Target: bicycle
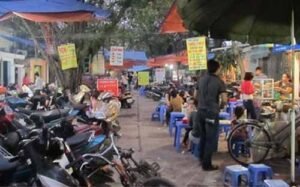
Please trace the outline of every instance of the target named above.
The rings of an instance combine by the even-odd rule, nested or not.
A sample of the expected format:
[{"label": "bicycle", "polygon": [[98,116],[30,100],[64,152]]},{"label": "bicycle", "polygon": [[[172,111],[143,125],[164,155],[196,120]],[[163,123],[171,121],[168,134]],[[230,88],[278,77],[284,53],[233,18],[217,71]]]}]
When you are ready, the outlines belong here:
[{"label": "bicycle", "polygon": [[[252,120],[244,120],[239,123],[235,128],[233,128],[228,137],[227,142],[228,150],[231,157],[237,162],[242,165],[246,166],[252,163],[260,163],[264,161],[267,157],[271,149],[277,154],[286,149],[284,145],[285,141],[290,137],[290,129],[291,121],[284,122],[282,121],[278,122],[278,121],[271,122],[275,115],[275,111],[270,113],[261,113],[262,121]],[[296,130],[300,125],[300,115],[296,113]],[[276,128],[276,125],[278,129],[274,133],[274,128]]]}]

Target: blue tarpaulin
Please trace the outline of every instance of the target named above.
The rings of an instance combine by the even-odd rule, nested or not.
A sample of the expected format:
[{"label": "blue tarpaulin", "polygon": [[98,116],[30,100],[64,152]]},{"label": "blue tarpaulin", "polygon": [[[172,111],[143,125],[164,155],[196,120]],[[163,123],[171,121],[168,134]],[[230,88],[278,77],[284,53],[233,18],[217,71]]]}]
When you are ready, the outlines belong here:
[{"label": "blue tarpaulin", "polygon": [[105,10],[83,2],[79,0],[0,0],[0,16],[14,12],[21,13],[65,13],[70,12],[68,13],[75,12],[89,12],[94,13],[95,17],[102,18],[107,18],[110,14],[109,10]]},{"label": "blue tarpaulin", "polygon": [[298,44],[293,46],[291,45],[281,45],[278,44],[274,45],[272,52],[275,53],[280,53],[293,50],[300,50],[300,45]]},{"label": "blue tarpaulin", "polygon": [[136,72],[143,71],[151,69],[150,67],[142,65],[138,66],[134,66],[131,68],[127,70],[129,71]]},{"label": "blue tarpaulin", "polygon": [[[124,60],[142,61],[145,62],[149,59],[146,57],[146,53],[143,51],[133,51],[129,50],[124,52]],[[110,52],[107,50],[105,50],[104,53],[105,58],[108,59],[110,58]]]},{"label": "blue tarpaulin", "polygon": [[[2,34],[0,34],[0,37],[12,42],[15,42],[20,43],[25,45],[34,47],[35,45],[36,44],[32,41],[34,40],[24,39],[19,37],[6,35]],[[40,43],[40,46],[45,49],[46,48],[45,44]]]}]

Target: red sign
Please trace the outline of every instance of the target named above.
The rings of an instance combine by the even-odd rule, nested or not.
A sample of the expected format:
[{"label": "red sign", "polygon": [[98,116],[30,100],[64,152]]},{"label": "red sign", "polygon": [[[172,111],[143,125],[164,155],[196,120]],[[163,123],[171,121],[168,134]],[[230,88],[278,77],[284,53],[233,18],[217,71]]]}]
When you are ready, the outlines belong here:
[{"label": "red sign", "polygon": [[110,92],[115,96],[119,96],[119,89],[118,80],[114,79],[98,79],[97,82],[97,90],[100,91]]}]

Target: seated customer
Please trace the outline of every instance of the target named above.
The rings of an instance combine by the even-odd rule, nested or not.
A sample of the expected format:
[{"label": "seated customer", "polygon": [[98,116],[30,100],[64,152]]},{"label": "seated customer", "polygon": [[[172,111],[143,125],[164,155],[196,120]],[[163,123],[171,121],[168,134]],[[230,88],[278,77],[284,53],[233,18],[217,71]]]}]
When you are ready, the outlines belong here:
[{"label": "seated customer", "polygon": [[195,116],[197,113],[197,108],[196,108],[198,104],[196,99],[192,98],[190,98],[187,102],[187,116],[186,116],[189,120],[188,119],[189,125],[189,126],[190,127],[186,128],[186,132],[182,143],[185,147],[188,147],[188,140],[189,134],[193,127],[193,118],[195,121]]},{"label": "seated customer", "polygon": [[282,79],[279,81],[274,83],[275,90],[280,93],[280,97],[283,101],[284,100],[292,98],[290,97],[292,93],[293,90],[292,85],[292,81],[290,77],[287,73],[285,73],[282,75]]},{"label": "seated customer", "polygon": [[169,124],[170,116],[171,112],[182,112],[183,99],[181,98],[176,90],[172,90],[170,96],[170,100],[168,104],[168,109],[166,113],[166,120],[168,126]]}]

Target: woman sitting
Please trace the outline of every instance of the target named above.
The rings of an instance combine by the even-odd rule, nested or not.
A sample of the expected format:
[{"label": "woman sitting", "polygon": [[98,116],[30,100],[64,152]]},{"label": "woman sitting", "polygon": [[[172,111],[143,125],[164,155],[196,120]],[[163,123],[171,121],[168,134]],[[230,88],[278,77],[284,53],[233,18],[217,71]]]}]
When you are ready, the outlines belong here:
[{"label": "woman sitting", "polygon": [[287,73],[285,73],[282,75],[282,79],[279,81],[274,83],[275,90],[280,93],[280,97],[283,101],[284,100],[290,99],[290,97],[292,93],[293,90],[292,85],[292,81],[290,77]]},{"label": "woman sitting", "polygon": [[181,98],[176,90],[172,90],[170,96],[170,100],[168,104],[168,109],[166,114],[166,118],[167,124],[167,126],[170,119],[170,116],[171,112],[180,112],[182,111],[183,99]]}]

